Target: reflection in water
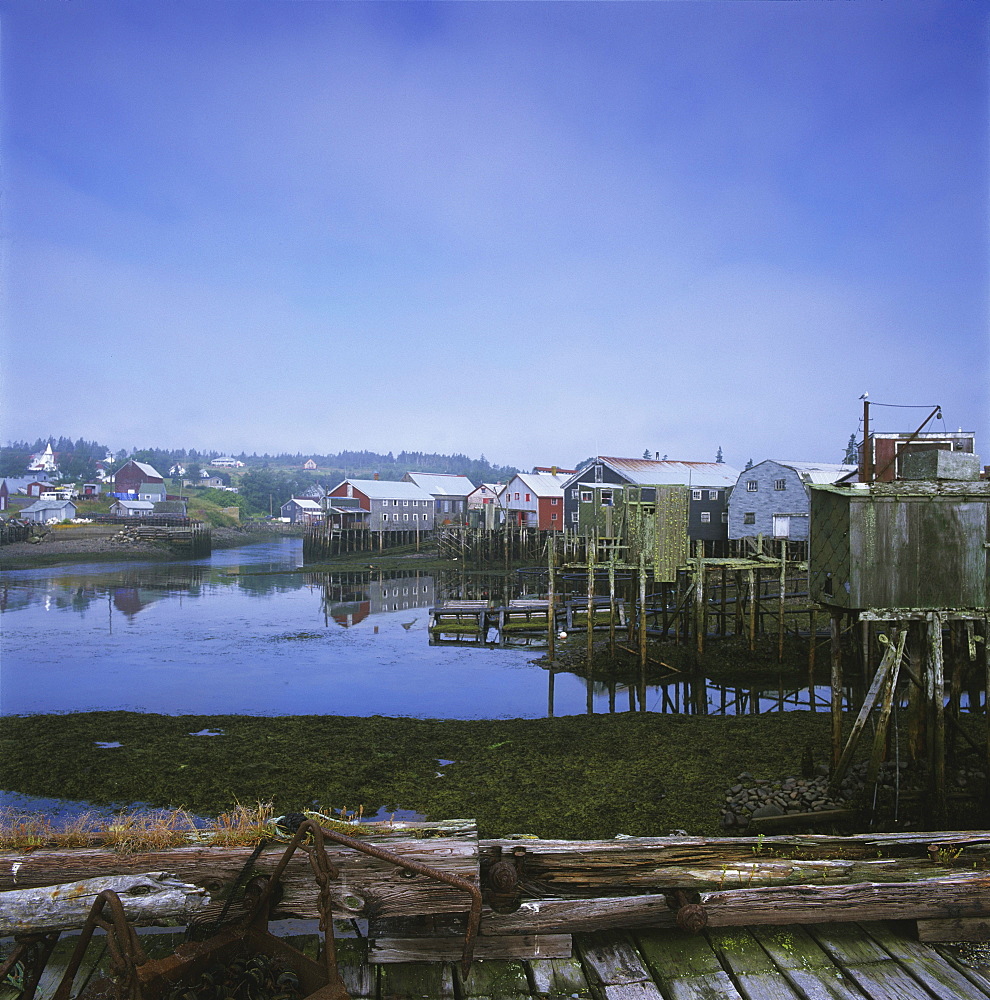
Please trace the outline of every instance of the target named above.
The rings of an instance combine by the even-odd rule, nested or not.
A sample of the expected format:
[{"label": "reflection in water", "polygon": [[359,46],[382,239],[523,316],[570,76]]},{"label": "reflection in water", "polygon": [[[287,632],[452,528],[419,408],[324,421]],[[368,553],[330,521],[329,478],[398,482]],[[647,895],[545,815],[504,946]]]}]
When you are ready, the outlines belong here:
[{"label": "reflection in water", "polygon": [[[429,608],[450,600],[482,600],[499,607],[521,598],[540,598],[541,580],[533,574],[400,571],[317,574],[301,569],[301,541],[282,539],[235,550],[222,550],[197,562],[96,564],[5,573],[0,582],[2,660],[0,670],[0,712],[11,714],[108,709],[194,714],[281,714],[382,715],[470,719],[635,711],[736,714],[807,708],[826,711],[830,692],[777,686],[730,685],[677,674],[647,684],[644,678],[589,683],[575,673],[548,670],[531,662],[545,647],[545,634],[520,634],[502,649],[478,642],[439,647],[429,645]],[[979,692],[963,697],[964,706],[981,703]]]}]

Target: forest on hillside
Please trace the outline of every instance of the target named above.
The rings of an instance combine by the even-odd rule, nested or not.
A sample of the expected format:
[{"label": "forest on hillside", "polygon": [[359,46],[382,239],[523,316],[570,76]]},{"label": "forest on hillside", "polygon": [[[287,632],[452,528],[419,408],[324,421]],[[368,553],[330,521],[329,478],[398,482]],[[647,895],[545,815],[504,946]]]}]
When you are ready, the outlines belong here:
[{"label": "forest on hillside", "polygon": [[[241,453],[228,456],[244,463],[244,472],[282,473],[281,479],[292,479],[294,485],[315,483],[331,486],[346,478],[371,478],[376,474],[382,479],[399,481],[409,471],[465,475],[475,483],[505,481],[517,472],[517,468],[492,464],[483,455],[476,459],[460,454],[450,454],[402,451],[397,454],[346,450],[327,454],[282,453],[274,454]],[[174,465],[182,465],[190,477],[209,465],[210,461],[227,453],[215,450],[149,448],[113,451],[100,442],[51,436],[33,441],[17,441],[0,448],[0,476],[24,476],[32,454],[42,452],[49,443],[56,455],[59,471],[66,480],[86,480],[96,476],[97,464],[112,456],[111,472],[129,459],[149,463],[166,477]],[[310,459],[317,465],[315,472],[303,473],[303,465]],[[269,485],[272,477],[261,477]]]}]

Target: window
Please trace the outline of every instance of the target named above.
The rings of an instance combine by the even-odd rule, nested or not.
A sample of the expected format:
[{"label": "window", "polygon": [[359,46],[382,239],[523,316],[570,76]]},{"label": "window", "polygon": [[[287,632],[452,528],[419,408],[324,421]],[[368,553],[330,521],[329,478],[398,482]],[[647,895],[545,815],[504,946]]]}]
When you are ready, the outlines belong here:
[{"label": "window", "polygon": [[703,491],[700,489],[692,489],[692,500],[698,501],[702,500],[703,496]]},{"label": "window", "polygon": [[774,490],[781,491],[786,490],[786,479],[778,479],[774,481]]},{"label": "window", "polygon": [[530,502],[531,498],[531,494],[526,492],[525,496],[525,500],[526,502]]},{"label": "window", "polygon": [[515,499],[518,500],[520,499],[520,494],[521,493],[517,492],[515,494]]},{"label": "window", "polygon": [[419,516],[416,512],[412,515],[412,519],[415,521],[417,521]]},{"label": "window", "polygon": [[748,492],[758,492],[758,481],[754,480],[749,480],[746,487]]},{"label": "window", "polygon": [[592,491],[588,490],[582,490],[580,496],[581,502],[591,502],[593,498]]},{"label": "window", "polygon": [[579,495],[579,491],[578,488],[573,488],[571,491],[571,495],[572,499],[578,499]]},{"label": "window", "polygon": [[700,517],[701,523],[710,523],[711,519],[711,514],[707,511],[702,511]]},{"label": "window", "polygon": [[714,501],[718,500],[718,490],[708,490],[708,499]]},{"label": "window", "polygon": [[408,500],[404,500],[403,502],[403,506],[409,506],[409,502]]},{"label": "window", "polygon": [[572,522],[577,523],[579,520],[579,513],[577,512],[572,512],[571,517]]},{"label": "window", "polygon": [[721,516],[721,520],[723,524],[728,524],[728,511],[723,510]]},{"label": "window", "polygon": [[551,516],[551,521],[557,521],[558,517],[556,513],[552,513]]},{"label": "window", "polygon": [[389,516],[386,512],[382,514],[382,519],[383,521],[387,521],[389,520]]},{"label": "window", "polygon": [[409,515],[410,514],[407,513],[403,514],[403,519],[404,521],[408,521],[409,519]]},{"label": "window", "polygon": [[394,507],[395,506],[399,506],[400,501],[397,499],[392,501]]},{"label": "window", "polygon": [[746,524],[755,524],[755,512],[744,512],[743,523]]},{"label": "window", "polygon": [[613,490],[602,490],[600,495],[601,499],[601,505],[605,507],[613,506]]},{"label": "window", "polygon": [[558,505],[558,498],[551,498],[550,501],[551,505]]}]

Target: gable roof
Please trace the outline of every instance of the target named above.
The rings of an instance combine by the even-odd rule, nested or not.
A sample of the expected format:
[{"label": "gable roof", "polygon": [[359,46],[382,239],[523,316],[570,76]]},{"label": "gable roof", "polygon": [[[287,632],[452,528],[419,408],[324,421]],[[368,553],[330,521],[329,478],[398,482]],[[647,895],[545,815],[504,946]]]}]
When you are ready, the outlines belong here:
[{"label": "gable roof", "polygon": [[135,500],[125,500],[117,499],[112,506],[119,506],[129,510],[141,510],[154,511],[154,505],[151,501]]},{"label": "gable roof", "polygon": [[318,512],[322,511],[322,507],[320,503],[314,500],[297,497],[294,497],[283,506],[288,506],[295,503],[301,510]]},{"label": "gable roof", "polygon": [[43,510],[52,509],[63,509],[69,505],[75,510],[75,504],[70,500],[38,499],[29,506],[22,508],[21,513],[39,512]]},{"label": "gable roof", "polygon": [[520,473],[513,477],[513,481],[517,479],[526,485],[529,490],[538,497],[558,497],[563,496],[563,485],[568,479],[570,475],[560,474],[555,476],[550,474]]},{"label": "gable roof", "polygon": [[141,473],[154,479],[163,479],[164,477],[150,464],[141,462],[131,459],[115,473],[115,475],[126,469],[128,465],[132,465],[138,469]]},{"label": "gable roof", "polygon": [[780,460],[766,460],[793,470],[803,482],[811,484],[822,485],[832,484],[845,477],[850,473],[858,471],[858,466],[832,463],[798,462]]},{"label": "gable roof", "polygon": [[[628,482],[637,485],[683,485],[707,488],[726,488],[735,486],[741,471],[724,463],[665,460],[653,460],[598,456],[595,461],[603,463]],[[567,480],[566,485],[578,479],[590,466],[586,467]]]},{"label": "gable roof", "polygon": [[457,497],[466,497],[475,490],[475,486],[467,476],[457,475],[418,473],[410,472],[406,474],[412,483],[431,494],[438,494]]},{"label": "gable roof", "polygon": [[395,481],[346,479],[334,488],[335,490],[348,483],[371,499],[411,499],[432,501],[434,499],[431,494],[413,483]]}]

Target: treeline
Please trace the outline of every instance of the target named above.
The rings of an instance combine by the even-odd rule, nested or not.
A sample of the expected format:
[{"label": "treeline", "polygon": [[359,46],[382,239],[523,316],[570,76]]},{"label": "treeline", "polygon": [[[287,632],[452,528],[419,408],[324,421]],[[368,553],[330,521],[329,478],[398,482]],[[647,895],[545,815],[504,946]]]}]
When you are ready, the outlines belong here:
[{"label": "treeline", "polygon": [[27,467],[31,461],[31,456],[43,452],[50,443],[55,454],[59,470],[64,478],[74,480],[89,480],[95,476],[98,462],[104,461],[110,452],[105,444],[80,438],[74,441],[66,436],[52,437],[38,439],[32,443],[24,441],[13,442],[0,449],[0,477],[18,477],[27,475]]},{"label": "treeline", "polygon": [[[253,454],[241,453],[228,456],[243,462],[245,467],[238,476],[240,490],[256,513],[275,510],[293,495],[315,485],[331,488],[345,478],[399,480],[408,472],[425,472],[467,476],[475,483],[505,481],[518,471],[514,467],[493,465],[483,456],[475,460],[465,455],[404,451],[384,454],[364,450],[325,454],[303,453]],[[82,439],[74,440],[64,437],[38,438],[35,442],[13,442],[0,449],[0,476],[25,476],[32,455],[42,452],[50,442],[63,478],[73,480],[89,480],[96,476],[97,463],[112,455],[111,473],[130,459],[150,464],[165,477],[176,464],[184,467],[188,478],[195,480],[213,459],[229,453],[211,450],[146,448],[112,453],[106,445]],[[301,468],[309,458],[317,464],[317,470],[309,473]],[[227,471],[209,469],[227,483],[231,478]]]}]

